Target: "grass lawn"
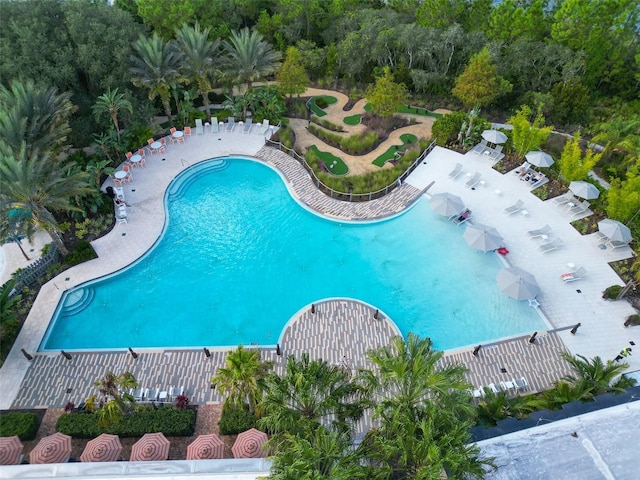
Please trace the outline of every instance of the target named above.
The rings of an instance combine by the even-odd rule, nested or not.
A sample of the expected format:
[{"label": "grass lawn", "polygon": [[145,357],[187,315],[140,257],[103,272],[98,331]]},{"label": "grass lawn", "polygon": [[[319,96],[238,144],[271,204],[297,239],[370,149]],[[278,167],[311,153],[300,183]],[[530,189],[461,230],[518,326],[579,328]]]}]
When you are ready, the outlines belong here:
[{"label": "grass lawn", "polygon": [[[379,167],[383,167],[386,162],[393,159],[395,155],[395,153],[399,151],[401,147],[393,145],[388,149],[381,155],[375,159],[372,163]],[[407,133],[408,134],[402,134],[400,138],[403,143],[402,146],[408,144],[412,144],[418,141],[415,135]]]},{"label": "grass lawn", "polygon": [[317,96],[312,98],[309,104],[310,109],[316,116],[321,117],[326,115],[326,112],[321,108],[316,105],[316,101],[319,99],[324,99],[328,106],[334,104],[338,101],[336,97],[324,95],[322,96]]},{"label": "grass lawn", "polygon": [[436,118],[442,117],[442,114],[431,112],[423,108],[408,108],[404,104],[398,111],[398,113],[410,114],[424,116],[428,116]]},{"label": "grass lawn", "polygon": [[315,152],[325,165],[327,169],[327,171],[335,175],[344,175],[348,172],[348,168],[342,159],[328,152],[319,151],[315,144],[310,147]]},{"label": "grass lawn", "polygon": [[362,114],[357,114],[355,115],[349,116],[344,118],[343,120],[345,124],[353,126],[360,124],[362,118]]}]

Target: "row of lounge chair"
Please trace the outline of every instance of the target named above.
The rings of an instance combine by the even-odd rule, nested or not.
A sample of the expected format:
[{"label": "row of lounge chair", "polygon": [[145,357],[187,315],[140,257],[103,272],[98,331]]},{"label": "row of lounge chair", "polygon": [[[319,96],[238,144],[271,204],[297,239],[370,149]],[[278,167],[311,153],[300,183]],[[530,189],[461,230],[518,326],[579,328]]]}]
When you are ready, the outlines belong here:
[{"label": "row of lounge chair", "polygon": [[522,377],[519,379],[513,379],[509,381],[502,381],[498,382],[498,385],[491,383],[485,386],[472,390],[471,393],[474,398],[483,398],[489,391],[496,395],[502,392],[509,394],[515,394],[521,391],[527,391],[529,388],[526,378]]},{"label": "row of lounge chair", "polygon": [[185,389],[183,385],[179,388],[172,386],[168,389],[162,390],[158,388],[152,389],[144,388],[130,389],[129,393],[136,401],[159,402],[174,401],[179,395],[184,395]]},{"label": "row of lounge chair", "polygon": [[555,198],[552,201],[555,205],[560,206],[566,206],[569,214],[575,217],[585,214],[589,211],[590,203],[585,200],[581,201],[576,198],[571,192],[568,192]]},{"label": "row of lounge chair", "polygon": [[[251,130],[255,127],[254,133],[262,135],[266,133],[271,125],[269,119],[264,119],[262,123],[253,124],[252,117],[247,117],[247,118],[243,125],[243,133],[251,133]],[[219,133],[220,124],[221,126],[222,124],[227,132],[233,132],[239,123],[235,123],[235,117],[231,116],[227,118],[227,123],[219,123],[217,117],[212,117],[210,127],[210,133]],[[200,135],[204,134],[204,126],[201,119],[196,119],[196,134]]]}]

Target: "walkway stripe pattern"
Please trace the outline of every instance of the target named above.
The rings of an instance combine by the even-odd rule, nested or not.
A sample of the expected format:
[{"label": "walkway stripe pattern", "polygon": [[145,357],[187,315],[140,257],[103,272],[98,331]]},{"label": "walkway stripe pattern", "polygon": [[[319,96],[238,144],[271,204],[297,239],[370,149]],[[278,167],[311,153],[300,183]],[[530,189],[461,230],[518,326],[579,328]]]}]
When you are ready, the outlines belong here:
[{"label": "walkway stripe pattern", "polygon": [[406,183],[400,186],[384,197],[366,202],[348,202],[334,199],[319,191],[302,165],[288,155],[274,148],[265,146],[257,152],[256,157],[278,169],[284,176],[290,188],[304,205],[320,214],[347,221],[370,220],[379,219],[396,215],[404,211],[418,199],[422,193],[420,189]]}]

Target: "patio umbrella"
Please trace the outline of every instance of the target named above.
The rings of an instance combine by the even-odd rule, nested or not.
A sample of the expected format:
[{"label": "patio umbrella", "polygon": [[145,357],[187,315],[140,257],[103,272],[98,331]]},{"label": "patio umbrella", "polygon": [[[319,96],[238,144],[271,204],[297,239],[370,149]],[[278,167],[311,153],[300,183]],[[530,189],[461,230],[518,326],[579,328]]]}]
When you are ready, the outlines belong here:
[{"label": "patio umbrella", "polygon": [[256,429],[253,428],[239,434],[232,448],[234,458],[262,458],[266,456],[264,445],[268,439],[267,434]]},{"label": "patio umbrella", "polygon": [[80,462],[113,462],[119,459],[123,448],[117,435],[102,434],[87,443],[80,457]]},{"label": "patio umbrella", "polygon": [[218,435],[214,434],[209,434],[207,435],[199,435],[192,443],[188,445],[186,458],[189,460],[210,459],[220,459],[224,458],[224,449],[225,445]]},{"label": "patio umbrella", "polygon": [[533,275],[517,267],[510,267],[499,270],[497,277],[497,283],[500,290],[516,300],[525,300],[534,299],[540,293],[540,289]]},{"label": "patio umbrella", "polygon": [[481,224],[468,224],[463,235],[466,242],[472,247],[486,252],[498,249],[503,245],[503,239],[495,228]]},{"label": "patio umbrella", "polygon": [[464,210],[465,206],[462,200],[457,196],[450,193],[439,193],[434,195],[429,199],[429,203],[433,211],[444,216],[450,216],[458,214]]},{"label": "patio umbrella", "polygon": [[574,181],[570,183],[569,188],[574,195],[581,198],[586,199],[594,199],[599,197],[600,193],[598,189],[592,184],[588,182],[584,181]]},{"label": "patio umbrella", "polygon": [[29,460],[29,464],[41,464],[64,463],[68,461],[72,451],[72,445],[71,443],[72,437],[58,432],[55,434],[42,438],[30,453]]},{"label": "patio umbrella", "polygon": [[20,463],[20,459],[23,449],[23,445],[20,441],[18,435],[8,437],[0,437],[0,465],[16,465]]},{"label": "patio umbrella", "polygon": [[491,143],[496,144],[501,144],[506,142],[508,138],[504,133],[494,129],[484,130],[481,135],[484,139]]},{"label": "patio umbrella", "polygon": [[540,167],[547,167],[551,166],[554,162],[553,158],[545,152],[537,151],[529,151],[524,157],[533,165]]},{"label": "patio umbrella", "polygon": [[629,243],[632,239],[631,233],[628,227],[618,221],[609,219],[606,219],[598,222],[598,228],[601,233],[605,235],[610,240],[622,242]]},{"label": "patio umbrella", "polygon": [[153,461],[168,460],[170,443],[162,433],[158,432],[159,433],[147,433],[138,441],[132,446],[130,461]]}]

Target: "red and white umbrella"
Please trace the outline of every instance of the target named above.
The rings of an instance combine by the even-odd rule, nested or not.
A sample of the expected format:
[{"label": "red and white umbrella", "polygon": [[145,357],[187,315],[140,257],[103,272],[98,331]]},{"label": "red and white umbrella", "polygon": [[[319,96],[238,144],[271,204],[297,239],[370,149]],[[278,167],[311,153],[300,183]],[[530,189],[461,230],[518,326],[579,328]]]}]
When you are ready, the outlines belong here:
[{"label": "red and white umbrella", "polygon": [[188,445],[186,458],[189,460],[212,459],[220,459],[224,458],[224,452],[225,444],[219,436],[215,434],[209,434],[207,435],[199,435],[192,443]]},{"label": "red and white umbrella", "polygon": [[63,463],[67,462],[72,452],[72,437],[58,432],[55,434],[42,438],[30,453],[30,464],[40,464]]},{"label": "red and white umbrella", "polygon": [[80,457],[80,462],[111,462],[119,460],[122,450],[122,446],[118,435],[102,434],[88,442],[87,443],[84,450]]},{"label": "red and white umbrella", "polygon": [[10,437],[0,437],[0,465],[16,465],[20,463],[20,457],[23,450],[23,445],[20,441],[18,435]]},{"label": "red and white umbrella", "polygon": [[131,461],[156,461],[167,460],[169,455],[170,443],[161,432],[145,434],[141,439],[132,446]]},{"label": "red and white umbrella", "polygon": [[263,445],[267,442],[268,438],[267,434],[254,428],[239,434],[232,448],[233,456],[236,458],[262,458],[266,456],[266,451]]}]

